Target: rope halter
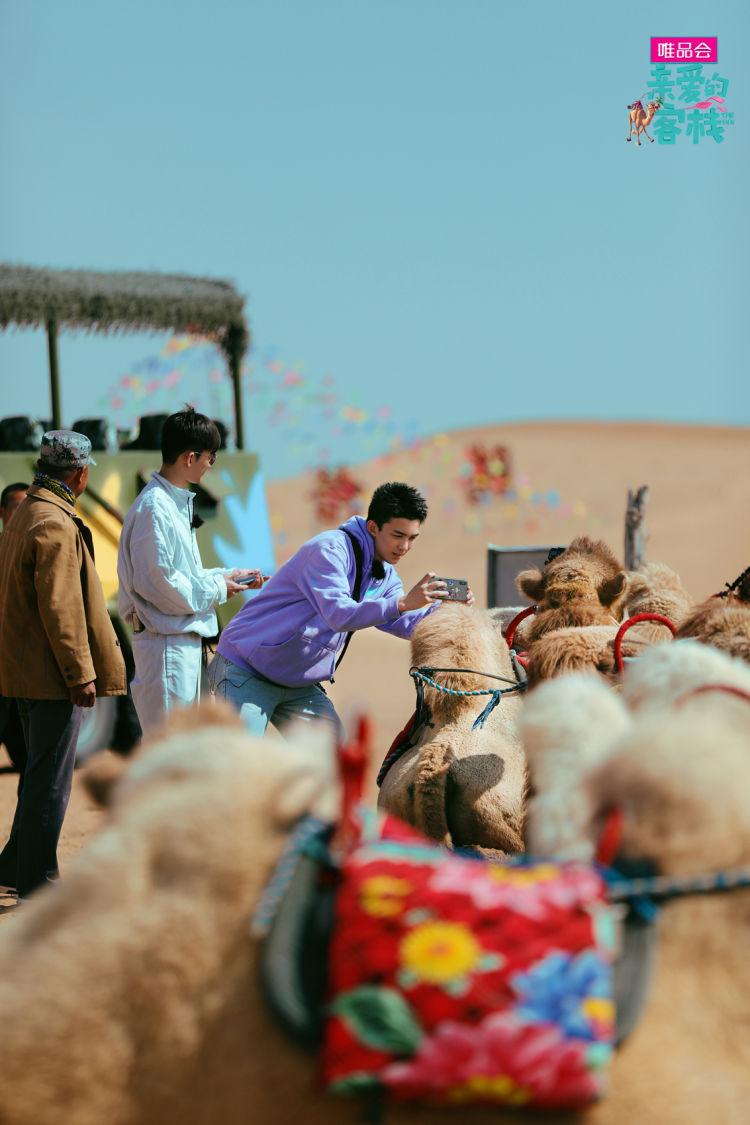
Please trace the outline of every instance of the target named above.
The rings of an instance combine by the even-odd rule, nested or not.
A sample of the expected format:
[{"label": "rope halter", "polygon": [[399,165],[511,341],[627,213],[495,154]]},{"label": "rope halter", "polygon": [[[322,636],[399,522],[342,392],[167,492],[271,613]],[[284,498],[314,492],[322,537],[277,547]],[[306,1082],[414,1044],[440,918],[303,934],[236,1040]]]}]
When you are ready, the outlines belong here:
[{"label": "rope halter", "polygon": [[[489,696],[490,698],[484,709],[473,723],[472,730],[481,729],[488,717],[501,701],[502,696],[523,691],[527,688],[525,682],[517,682],[509,678],[471,669],[459,668],[444,668],[412,667],[409,673],[415,683],[419,712],[422,702],[425,683],[440,693],[455,697],[476,697]],[[505,688],[470,690],[461,690],[449,688],[433,679],[436,673],[457,673],[481,676],[511,685]]]}]

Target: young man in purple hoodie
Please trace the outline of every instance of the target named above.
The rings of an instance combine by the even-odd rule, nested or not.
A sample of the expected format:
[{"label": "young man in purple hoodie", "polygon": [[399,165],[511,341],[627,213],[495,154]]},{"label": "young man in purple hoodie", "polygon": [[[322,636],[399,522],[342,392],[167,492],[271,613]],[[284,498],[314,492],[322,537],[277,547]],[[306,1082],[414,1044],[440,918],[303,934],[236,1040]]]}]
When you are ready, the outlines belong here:
[{"label": "young man in purple hoodie", "polygon": [[329,721],[341,732],[337,714],[320,681],[333,681],[333,673],[352,632],[372,626],[402,638],[409,638],[418,623],[447,597],[446,585],[429,572],[406,595],[395,569],[417,540],[428,506],[418,490],[400,482],[379,485],[372,497],[366,519],[355,515],[337,529],[324,532],[305,543],[225,627],[209,675],[211,691],[236,705],[251,733],[262,735],[270,722],[279,729],[293,719]]}]

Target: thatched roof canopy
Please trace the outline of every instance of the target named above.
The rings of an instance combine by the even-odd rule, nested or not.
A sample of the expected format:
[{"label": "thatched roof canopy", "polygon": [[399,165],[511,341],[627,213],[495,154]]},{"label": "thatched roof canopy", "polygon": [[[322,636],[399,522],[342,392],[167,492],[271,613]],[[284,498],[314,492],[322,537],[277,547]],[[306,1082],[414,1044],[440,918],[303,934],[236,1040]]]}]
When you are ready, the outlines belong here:
[{"label": "thatched roof canopy", "polygon": [[216,339],[231,361],[240,359],[247,347],[248,333],[244,313],[244,300],[230,282],[204,278],[143,272],[96,272],[81,270],[58,270],[0,264],[0,329],[10,325],[43,327],[51,320],[61,327],[101,332],[148,331],[174,330],[205,335]]},{"label": "thatched roof canopy", "polygon": [[149,272],[97,272],[81,270],[57,270],[0,263],[0,331],[11,325],[46,328],[49,340],[52,413],[55,428],[60,426],[60,402],[56,343],[58,327],[98,332],[165,331],[189,332],[215,339],[226,356],[234,388],[236,437],[239,449],[244,448],[240,374],[241,362],[250,340],[244,313],[244,299],[229,281]]}]

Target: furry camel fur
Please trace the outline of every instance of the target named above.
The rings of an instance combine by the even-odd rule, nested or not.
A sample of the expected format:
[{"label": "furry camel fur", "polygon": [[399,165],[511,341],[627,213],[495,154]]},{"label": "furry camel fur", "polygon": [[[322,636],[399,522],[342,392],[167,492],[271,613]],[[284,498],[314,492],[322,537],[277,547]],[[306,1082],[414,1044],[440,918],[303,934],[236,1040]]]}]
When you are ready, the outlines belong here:
[{"label": "furry camel fur", "polygon": [[545,566],[543,571],[535,568],[520,572],[516,579],[517,590],[537,604],[537,611],[530,623],[526,633],[530,646],[547,632],[568,627],[618,624],[626,590],[626,573],[605,543],[580,536],[573,540],[568,548]]},{"label": "furry camel fur", "polygon": [[[712,692],[669,703],[678,670],[674,664],[662,708],[651,706],[630,714],[602,680],[584,673],[539,686],[525,705],[522,727],[536,797],[529,804],[528,834],[531,847],[580,859],[593,854],[607,811],[616,805],[625,813],[619,858],[651,862],[659,873],[681,877],[750,867],[750,701]],[[611,1096],[586,1116],[587,1125],[718,1123],[738,1125],[745,1120],[750,1092],[750,968],[745,952],[750,926],[750,888],[731,892],[673,899],[662,907],[658,923],[656,969],[640,1022],[615,1059]],[[691,680],[690,664],[700,646],[689,641],[652,649],[642,659],[642,665],[668,654],[681,659],[683,684]],[[740,664],[716,652],[724,683],[742,670]]]},{"label": "furry camel fur", "polygon": [[[320,745],[303,748],[250,739],[236,724],[209,726],[219,715],[206,711],[189,725],[146,748],[111,792],[108,822],[77,856],[59,886],[42,892],[0,931],[3,1093],[0,1106],[1,1125],[229,1125],[260,1122],[274,1125],[355,1125],[357,1104],[324,1096],[314,1085],[314,1062],[290,1043],[268,1016],[257,980],[257,951],[247,921],[298,813],[319,807],[331,788]],[[747,1035],[748,962],[745,951],[750,891],[715,898],[678,900],[662,910],[658,967],[642,1020],[614,1063],[610,1095],[585,1114],[586,1125],[738,1125],[746,1119],[750,1080]],[[678,731],[653,717],[655,738],[645,746],[626,734],[602,769],[584,762],[577,782],[590,793],[595,820],[614,798],[627,808],[623,846],[629,855],[645,855],[674,873],[750,863],[750,791],[746,733],[738,743],[730,723],[730,708],[739,730],[741,701],[729,701],[719,742],[715,714],[708,719],[710,735],[684,706]],[[458,1108],[455,1113],[402,1106],[387,1110],[385,1125],[580,1125],[580,1115]],[[561,685],[540,687],[537,700]],[[707,697],[688,706],[712,707]],[[556,786],[550,769],[543,784]],[[605,704],[599,716],[609,730]]]},{"label": "furry camel fur", "polygon": [[[750,670],[741,662],[693,641],[684,640],[648,649],[639,660],[625,667],[621,693],[616,693],[601,678],[587,672],[569,675],[540,686],[528,699],[521,718],[520,729],[535,792],[529,803],[526,837],[529,851],[572,859],[591,859],[595,851],[587,833],[591,819],[589,793],[580,784],[580,776],[606,760],[624,736],[630,733],[641,720],[651,717],[668,725],[673,715],[694,702],[721,707],[734,698],[724,692],[694,693],[712,685],[732,686],[750,695]],[[750,738],[750,703],[738,714],[746,721]]]},{"label": "furry camel fur", "polygon": [[691,639],[678,639],[670,644],[656,646],[648,650],[641,659],[626,667],[622,682],[622,698],[628,709],[634,712],[653,710],[660,713],[678,703],[694,690],[711,684],[726,684],[750,692],[750,671],[744,663],[718,650]]},{"label": "furry camel fur", "polygon": [[736,589],[725,596],[713,596],[697,607],[683,620],[677,635],[681,637],[690,637],[717,648],[750,663],[750,570],[741,577]]},{"label": "furry camel fur", "polygon": [[[530,619],[524,637],[529,642],[528,675],[530,687],[561,674],[587,668],[611,675],[614,670],[613,645],[626,592],[626,574],[605,543],[581,537],[572,542],[567,550],[547,564],[542,571],[535,569],[521,572],[516,579],[518,590],[537,603],[537,613]],[[623,651],[632,656],[640,646],[631,641]]]},{"label": "furry camel fur", "polygon": [[[43,890],[0,930],[0,1009],[2,1016],[1,1125],[351,1125],[361,1118],[356,1101],[325,1096],[316,1085],[314,1058],[291,1043],[270,1017],[259,985],[257,944],[250,934],[249,920],[297,817],[308,811],[331,816],[334,792],[327,749],[306,731],[300,744],[251,739],[235,717],[206,706],[141,750],[121,779],[97,776],[96,786],[109,805],[107,824],[77,855],[58,886]],[[460,1109],[457,1115],[418,1107],[388,1110],[387,1125],[484,1125],[506,1119],[500,1112]],[[523,1118],[537,1125],[553,1125],[548,1114]]]},{"label": "furry camel fur", "polygon": [[[425,702],[430,711],[430,722],[415,745],[389,769],[380,791],[379,805],[438,841],[511,853],[522,850],[526,772],[525,761],[516,729],[522,699],[516,694],[504,697],[480,729],[472,730],[473,723],[489,701],[489,696],[452,697],[425,685]],[[496,624],[486,612],[448,604],[422,622],[412,636],[412,664],[417,667],[474,669],[516,681],[509,651]],[[457,690],[482,690],[511,685],[463,672],[439,675],[438,682]]]},{"label": "furry camel fur", "polygon": [[[611,679],[616,673],[614,650],[614,642],[619,627],[612,625],[592,625],[580,627],[568,627],[547,633],[540,637],[530,649],[527,668],[529,687],[534,687],[541,682],[573,672],[588,670],[597,672]],[[640,656],[646,643],[628,632],[623,640],[622,651],[625,657]]]},{"label": "furry camel fur", "polygon": [[[530,650],[528,670],[530,686],[572,671],[594,670],[607,677],[615,676],[614,640],[618,629],[617,624],[588,625],[583,618],[579,627],[569,627],[543,633]],[[627,575],[627,617],[647,612],[662,614],[678,625],[686,616],[693,604],[678,575],[664,564],[650,563]],[[645,646],[671,641],[671,634],[662,624],[643,622],[627,631],[622,648],[623,655],[630,658],[642,655]]]},{"label": "furry camel fur", "polygon": [[[683,585],[679,575],[669,567],[660,563],[647,563],[628,574],[627,599],[627,615],[631,617],[641,613],[656,613],[667,617],[678,627],[694,607],[694,601]],[[670,631],[657,623],[644,622],[634,626],[628,636],[637,637],[652,645],[667,642],[671,639]]]}]

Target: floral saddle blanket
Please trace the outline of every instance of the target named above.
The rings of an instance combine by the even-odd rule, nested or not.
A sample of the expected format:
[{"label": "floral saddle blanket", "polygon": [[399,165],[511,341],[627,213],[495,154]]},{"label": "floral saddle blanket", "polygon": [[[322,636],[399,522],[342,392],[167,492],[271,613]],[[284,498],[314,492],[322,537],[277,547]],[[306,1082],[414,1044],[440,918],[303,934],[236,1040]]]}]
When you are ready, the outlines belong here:
[{"label": "floral saddle blanket", "polygon": [[[615,1036],[612,980],[615,922],[603,879],[591,865],[520,860],[497,863],[445,851],[390,817],[374,836],[353,849],[336,872],[327,920],[320,926],[321,889],[319,864],[308,865],[307,882],[319,921],[310,931],[308,919],[291,938],[297,950],[290,954],[289,939],[273,946],[273,929],[266,943],[264,978],[267,996],[295,958],[302,968],[288,991],[287,1016],[303,1003],[318,959],[327,965],[327,974],[312,987],[319,995],[320,1068],[323,1085],[333,1093],[354,1093],[377,1099],[459,1107],[470,1104],[567,1109],[582,1108],[603,1095]],[[300,884],[284,897],[300,902]]]}]

